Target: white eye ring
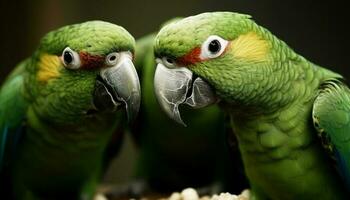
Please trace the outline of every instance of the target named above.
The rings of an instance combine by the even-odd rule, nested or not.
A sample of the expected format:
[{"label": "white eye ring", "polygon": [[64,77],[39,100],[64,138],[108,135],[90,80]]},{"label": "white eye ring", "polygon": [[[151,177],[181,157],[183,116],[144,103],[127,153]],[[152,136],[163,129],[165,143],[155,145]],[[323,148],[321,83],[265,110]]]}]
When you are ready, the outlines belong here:
[{"label": "white eye ring", "polygon": [[216,35],[210,35],[202,45],[201,47],[201,51],[200,58],[204,60],[205,59],[210,59],[218,57],[224,52],[229,42],[226,40]]},{"label": "white eye ring", "polygon": [[115,52],[112,52],[114,53],[111,53],[106,56],[106,60],[105,61],[108,66],[113,66],[117,64],[120,57],[119,53]]},{"label": "white eye ring", "polygon": [[175,60],[168,57],[163,57],[162,59],[162,63],[168,68],[175,68]]},{"label": "white eye ring", "polygon": [[62,61],[65,67],[69,69],[76,69],[80,68],[81,64],[80,57],[78,53],[68,47],[67,47],[63,50],[62,54],[61,59],[62,57]]}]

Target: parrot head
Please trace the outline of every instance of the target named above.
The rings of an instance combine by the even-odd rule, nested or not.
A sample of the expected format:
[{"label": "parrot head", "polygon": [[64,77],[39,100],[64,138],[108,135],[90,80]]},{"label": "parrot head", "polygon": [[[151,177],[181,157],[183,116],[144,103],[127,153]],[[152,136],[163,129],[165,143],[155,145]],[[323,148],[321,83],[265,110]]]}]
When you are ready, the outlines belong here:
[{"label": "parrot head", "polygon": [[173,119],[183,124],[178,108],[179,104],[185,104],[195,108],[201,108],[219,101],[226,102],[230,105],[241,105],[253,103],[258,103],[260,97],[265,93],[271,92],[277,84],[281,84],[278,80],[283,79],[282,75],[273,79],[265,78],[273,72],[282,71],[270,64],[279,58],[282,62],[285,57],[295,56],[294,52],[287,50],[290,48],[279,48],[287,45],[275,37],[265,29],[259,26],[247,15],[229,12],[215,12],[211,13],[205,13],[183,19],[163,27],[155,38],[154,49],[157,62],[157,67],[154,80],[155,90],[158,101],[166,113]]},{"label": "parrot head", "polygon": [[134,38],[122,27],[109,23],[101,21],[90,21],[84,23],[66,26],[47,34],[41,41],[38,49],[34,54],[27,70],[30,70],[29,82],[26,86],[30,92],[30,98],[33,103],[36,112],[48,119],[54,119],[57,121],[68,121],[73,122],[94,114],[99,113],[113,112],[120,107],[125,107],[129,119],[131,119],[137,114],[140,103],[140,88],[138,76],[135,69],[132,61],[134,52],[135,42]]}]

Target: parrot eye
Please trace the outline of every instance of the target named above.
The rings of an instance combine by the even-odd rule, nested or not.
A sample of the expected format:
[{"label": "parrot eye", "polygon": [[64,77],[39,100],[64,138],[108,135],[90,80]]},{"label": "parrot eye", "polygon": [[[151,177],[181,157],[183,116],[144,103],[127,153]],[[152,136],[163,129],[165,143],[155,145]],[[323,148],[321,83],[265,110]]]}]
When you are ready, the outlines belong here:
[{"label": "parrot eye", "polygon": [[63,52],[62,54],[62,58],[64,66],[67,68],[72,69],[76,69],[80,68],[81,63],[80,59],[79,54],[68,47],[66,47]]},{"label": "parrot eye", "polygon": [[213,40],[209,43],[208,48],[209,51],[213,54],[214,54],[220,51],[221,47],[221,45],[219,41],[215,39],[216,40]]},{"label": "parrot eye", "polygon": [[109,66],[113,66],[117,64],[119,59],[119,54],[115,52],[113,53],[111,53],[107,55],[106,60],[106,64]]},{"label": "parrot eye", "polygon": [[210,35],[202,45],[201,48],[201,53],[200,55],[201,59],[209,59],[219,57],[224,51],[228,44],[228,41],[216,35],[212,35],[211,37]]}]

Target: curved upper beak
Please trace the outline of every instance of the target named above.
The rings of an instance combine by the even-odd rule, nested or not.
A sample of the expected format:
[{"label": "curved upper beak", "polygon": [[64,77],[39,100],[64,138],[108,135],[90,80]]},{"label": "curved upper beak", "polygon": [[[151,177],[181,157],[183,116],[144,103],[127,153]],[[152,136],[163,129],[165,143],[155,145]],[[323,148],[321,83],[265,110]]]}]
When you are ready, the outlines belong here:
[{"label": "curved upper beak", "polygon": [[159,63],[156,70],[154,80],[154,84],[156,96],[159,103],[162,108],[169,117],[181,124],[185,126],[186,125],[181,118],[180,113],[178,108],[180,104],[185,104],[191,107],[196,108],[201,108],[207,106],[216,102],[216,98],[211,88],[204,80],[199,77],[193,78],[193,73],[188,69],[184,67],[180,67],[172,69],[166,68],[163,64]]},{"label": "curved upper beak", "polygon": [[141,93],[139,79],[135,68],[132,62],[132,59],[130,53],[122,53],[119,62],[114,66],[105,68],[100,71],[100,74],[96,82],[94,103],[96,107],[99,107],[105,110],[110,109],[115,110],[120,104],[124,104],[127,114],[128,120],[131,121],[135,118],[139,110],[141,98]]}]

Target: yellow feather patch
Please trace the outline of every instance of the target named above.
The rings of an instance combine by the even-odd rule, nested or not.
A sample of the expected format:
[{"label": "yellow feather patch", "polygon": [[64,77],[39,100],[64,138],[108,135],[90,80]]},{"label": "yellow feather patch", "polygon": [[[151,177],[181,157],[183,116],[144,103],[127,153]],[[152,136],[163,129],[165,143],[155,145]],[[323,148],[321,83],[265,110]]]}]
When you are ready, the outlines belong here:
[{"label": "yellow feather patch", "polygon": [[58,56],[54,55],[46,54],[42,54],[44,55],[41,55],[38,65],[38,68],[37,79],[42,82],[46,82],[51,79],[54,78],[58,77],[60,74],[59,70],[61,67],[61,62]]},{"label": "yellow feather patch", "polygon": [[240,59],[245,59],[253,61],[264,61],[266,60],[266,56],[268,52],[268,46],[269,46],[266,40],[264,40],[260,37],[254,32],[250,32],[240,36],[236,39],[232,41],[230,47],[234,57]]}]

